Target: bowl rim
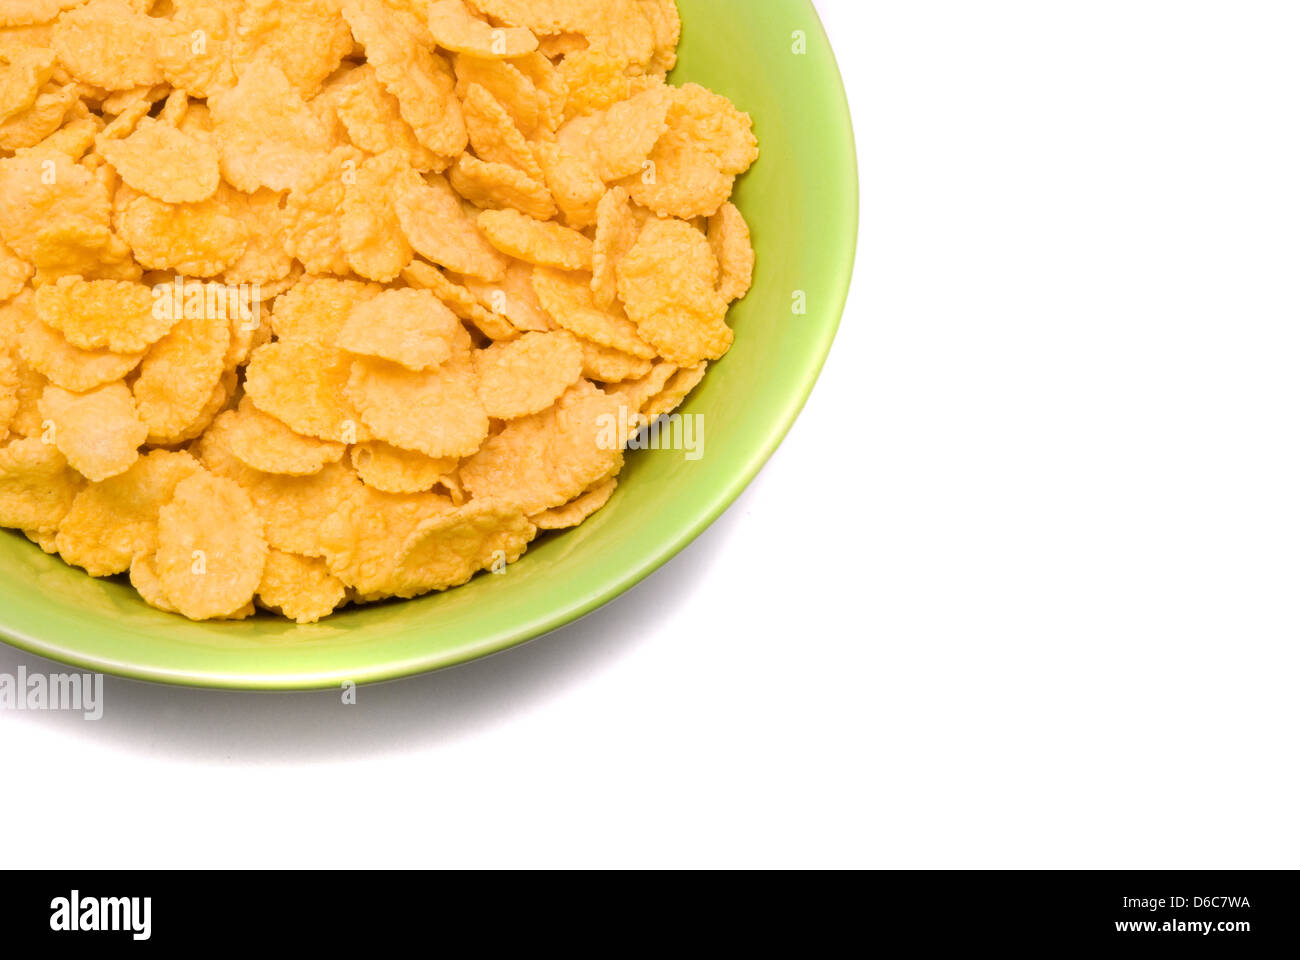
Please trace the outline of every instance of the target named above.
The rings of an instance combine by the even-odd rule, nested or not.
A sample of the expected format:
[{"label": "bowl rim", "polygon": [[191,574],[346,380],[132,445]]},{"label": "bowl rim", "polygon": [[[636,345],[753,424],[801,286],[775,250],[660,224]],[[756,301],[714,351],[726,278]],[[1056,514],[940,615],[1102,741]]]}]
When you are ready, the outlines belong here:
[{"label": "bowl rim", "polygon": [[791,391],[788,401],[765,438],[691,522],[658,549],[646,554],[639,562],[622,570],[594,594],[450,651],[436,651],[420,657],[380,662],[362,669],[308,671],[251,676],[245,673],[179,671],[88,654],[1,624],[0,640],[13,647],[65,664],[130,679],[187,687],[255,691],[285,691],[336,688],[343,679],[362,684],[385,682],[447,668],[507,650],[557,631],[610,603],[657,571],[692,543],[737,500],[779,448],[806,405],[821,376],[847,305],[858,250],[860,218],[860,176],[854,126],[841,70],[822,19],[811,0],[804,1],[831,57],[830,67],[837,82],[827,96],[829,105],[845,129],[850,173],[844,184],[848,211],[843,228],[847,236],[836,238],[846,253],[846,268],[836,280],[827,308],[827,321],[818,337],[815,367],[802,385]]}]

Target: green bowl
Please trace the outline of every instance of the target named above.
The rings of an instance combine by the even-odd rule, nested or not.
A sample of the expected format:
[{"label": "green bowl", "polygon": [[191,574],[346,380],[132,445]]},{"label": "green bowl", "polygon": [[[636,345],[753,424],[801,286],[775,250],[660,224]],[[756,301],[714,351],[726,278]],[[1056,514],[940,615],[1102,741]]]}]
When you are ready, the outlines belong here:
[{"label": "green bowl", "polygon": [[734,501],[779,445],[807,399],[830,348],[847,295],[856,244],[858,197],[854,142],[845,95],[830,45],[809,0],[679,0],[685,29],[674,83],[694,81],[727,96],[754,117],[763,157],[738,186],[736,201],[750,221],[758,256],[755,288],[732,312],[736,343],[682,410],[703,416],[703,457],[688,461],[680,451],[650,450],[633,453],[615,497],[582,527],[540,541],[503,575],[483,575],[453,591],[412,601],[346,610],[317,625],[300,626],[265,616],[238,623],[195,623],[151,609],[124,583],[93,579],[42,552],[18,533],[0,531],[0,635],[28,651],[89,669],[154,681],[242,689],[318,688],[390,679],[452,665],[511,647],[571,622],[621,594],[681,551]]}]

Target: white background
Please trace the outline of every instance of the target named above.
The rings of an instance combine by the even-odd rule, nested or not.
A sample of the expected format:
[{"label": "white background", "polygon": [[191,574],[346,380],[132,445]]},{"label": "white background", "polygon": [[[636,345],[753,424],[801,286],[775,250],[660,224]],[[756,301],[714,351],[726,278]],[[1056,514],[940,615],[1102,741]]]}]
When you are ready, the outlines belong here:
[{"label": "white background", "polygon": [[[853,298],[821,384],[790,438],[749,492],[709,533],[645,585],[570,629],[484,663],[362,691],[357,707],[341,707],[336,693],[288,696],[199,693],[110,680],[105,719],[0,713],[5,866],[510,866],[1287,867],[1297,866],[1297,584],[1300,580],[1300,461],[1296,446],[1300,209],[1299,8],[1292,2],[1166,0],[822,0],[821,6],[850,88],[862,158],[863,234]],[[0,647],[0,671],[43,662]]]}]

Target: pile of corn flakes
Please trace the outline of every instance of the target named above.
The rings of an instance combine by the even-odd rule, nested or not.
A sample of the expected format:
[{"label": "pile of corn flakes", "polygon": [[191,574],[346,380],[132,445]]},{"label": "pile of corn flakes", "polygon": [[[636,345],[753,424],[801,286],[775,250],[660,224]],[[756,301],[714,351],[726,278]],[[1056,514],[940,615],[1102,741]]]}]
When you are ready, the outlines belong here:
[{"label": "pile of corn flakes", "polygon": [[0,522],[97,578],[125,574],[149,605],[196,620],[248,618],[258,606],[307,624],[345,605],[448,589],[519,558],[540,531],[576,526],[608,502],[624,463],[624,444],[600,441],[613,421],[621,438],[678,405],[733,343],[727,309],[749,290],[754,262],[748,226],[728,197],[759,153],[750,117],[700,85],[669,86],[681,25],[674,0],[3,0],[0,4]]}]

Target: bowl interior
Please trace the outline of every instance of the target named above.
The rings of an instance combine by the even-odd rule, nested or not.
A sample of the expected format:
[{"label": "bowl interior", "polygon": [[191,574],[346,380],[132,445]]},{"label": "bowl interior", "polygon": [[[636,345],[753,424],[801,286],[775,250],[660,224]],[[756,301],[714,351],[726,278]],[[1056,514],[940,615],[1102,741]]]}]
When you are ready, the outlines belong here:
[{"label": "bowl interior", "polygon": [[715,366],[681,412],[701,415],[703,455],[689,461],[681,450],[645,450],[633,454],[611,503],[579,528],[543,539],[502,575],[481,575],[460,589],[411,601],[347,610],[320,624],[300,626],[262,616],[241,623],[194,623],[150,609],[119,580],[95,580],[43,553],[18,533],[0,530],[0,634],[21,648],[87,668],[157,681],[242,688],[290,689],[382,680],[445,666],[506,648],[569,622],[618,595],[682,549],[735,499],[777,446],[806,400],[829,350],[847,294],[857,230],[857,178],[852,133],[839,73],[823,31],[809,0],[679,0],[685,29],[674,83],[693,81],[721,93],[752,114],[764,155],[739,185],[735,199],[751,224],[759,261],[755,287],[729,317],[738,335],[732,352]]}]

